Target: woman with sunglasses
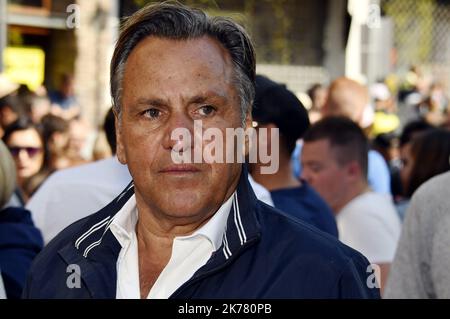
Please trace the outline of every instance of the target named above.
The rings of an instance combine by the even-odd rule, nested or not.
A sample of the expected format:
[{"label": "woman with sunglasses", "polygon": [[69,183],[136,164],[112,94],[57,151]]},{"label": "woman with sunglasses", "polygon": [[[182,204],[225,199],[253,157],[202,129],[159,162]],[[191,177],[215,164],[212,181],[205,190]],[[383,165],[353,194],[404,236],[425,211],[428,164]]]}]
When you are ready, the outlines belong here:
[{"label": "woman with sunglasses", "polygon": [[14,122],[5,129],[3,140],[9,149],[15,161],[17,173],[17,184],[23,194],[25,201],[31,194],[25,190],[25,185],[30,178],[43,171],[45,166],[45,143],[39,126],[31,122],[30,120],[22,118]]},{"label": "woman with sunglasses", "polygon": [[11,197],[16,186],[16,179],[15,164],[13,159],[4,143],[0,139],[0,275],[4,290],[8,299],[13,299],[20,298],[22,291],[25,284],[28,271],[35,256],[39,253],[43,246],[43,240],[40,232],[34,225],[29,211],[19,207],[12,207],[7,204]]}]

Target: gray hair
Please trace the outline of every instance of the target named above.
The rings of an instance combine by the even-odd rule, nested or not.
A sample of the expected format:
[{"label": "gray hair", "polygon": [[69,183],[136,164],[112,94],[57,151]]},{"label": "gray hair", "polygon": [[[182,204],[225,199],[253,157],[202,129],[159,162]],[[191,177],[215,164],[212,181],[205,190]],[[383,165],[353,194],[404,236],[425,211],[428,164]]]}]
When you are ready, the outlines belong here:
[{"label": "gray hair", "polygon": [[126,62],[133,48],[146,37],[153,36],[178,40],[185,40],[197,38],[207,35],[219,41],[229,53],[233,62],[234,70],[234,82],[240,98],[241,117],[243,124],[253,102],[255,93],[255,54],[250,38],[243,28],[230,19],[221,17],[210,17],[200,10],[187,7],[177,2],[165,2],[146,6],[127,19],[121,31],[112,59],[110,69],[111,94],[114,111],[120,119],[122,104],[122,84]]},{"label": "gray hair", "polygon": [[13,159],[8,149],[1,139],[0,142],[0,210],[8,202],[12,195],[16,186],[16,167]]}]

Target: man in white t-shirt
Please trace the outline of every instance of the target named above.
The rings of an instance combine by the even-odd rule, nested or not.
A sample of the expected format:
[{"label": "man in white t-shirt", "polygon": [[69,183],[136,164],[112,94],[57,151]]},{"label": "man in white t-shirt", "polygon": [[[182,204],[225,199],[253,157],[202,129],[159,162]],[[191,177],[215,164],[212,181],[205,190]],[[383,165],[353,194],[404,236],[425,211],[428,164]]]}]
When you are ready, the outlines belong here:
[{"label": "man in white t-shirt", "polygon": [[[367,175],[367,161],[368,141],[360,127],[349,119],[342,117],[327,117],[311,127],[305,135],[302,156],[303,171],[302,176],[326,201],[336,215],[339,234],[339,240],[364,254],[370,262],[379,266],[382,287],[387,277],[390,264],[393,260],[400,232],[401,225],[392,202],[390,196],[373,192],[368,186]],[[378,269],[374,269],[376,275]]]}]

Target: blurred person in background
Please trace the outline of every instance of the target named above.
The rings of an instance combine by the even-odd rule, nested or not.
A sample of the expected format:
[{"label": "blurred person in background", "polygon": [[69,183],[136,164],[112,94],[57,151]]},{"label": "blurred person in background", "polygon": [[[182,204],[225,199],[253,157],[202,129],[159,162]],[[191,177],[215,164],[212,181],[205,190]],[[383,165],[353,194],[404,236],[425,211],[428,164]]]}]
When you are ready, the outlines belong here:
[{"label": "blurred person in background", "polygon": [[[369,114],[369,94],[367,88],[355,81],[344,77],[340,77],[333,81],[329,88],[326,102],[322,109],[322,118],[330,116],[343,116],[352,120],[364,129],[368,121],[367,114]],[[377,152],[373,150],[368,150],[368,181],[371,188],[376,192],[383,194],[391,194],[390,183],[390,176],[388,167],[382,156]],[[301,154],[302,144],[298,142],[292,156],[294,161],[293,166],[294,175],[300,178],[302,169],[301,164]]]},{"label": "blurred person in background", "polygon": [[[280,210],[336,237],[338,236],[337,226],[333,215],[329,207],[307,183],[296,178],[292,174],[290,156],[295,147],[297,141],[309,127],[308,113],[296,96],[283,85],[276,83],[265,77],[257,75],[256,80],[256,92],[254,104],[252,111],[253,119],[258,125],[256,129],[260,148],[264,144],[267,148],[266,153],[270,155],[271,149],[278,150],[279,169],[273,174],[261,174],[261,168],[266,164],[259,162],[249,164],[251,174],[254,180],[269,190],[275,207]],[[268,129],[266,141],[261,142],[260,129]],[[270,131],[275,128],[279,128],[279,139],[273,138]],[[272,143],[279,143],[278,147],[272,148]]]},{"label": "blurred person in background", "polygon": [[22,103],[21,103],[20,99],[16,96],[8,95],[0,99],[0,132],[2,136],[7,126],[21,118],[23,118],[27,115]]},{"label": "blurred person in background", "polygon": [[[327,100],[322,110],[322,117],[333,116],[343,116],[348,118],[355,122],[364,130],[368,129],[367,115],[371,111],[366,111],[372,107],[369,104],[369,92],[366,87],[355,81],[345,77],[341,77],[334,80],[330,86]],[[371,188],[376,192],[384,194],[391,194],[389,169],[381,155],[377,152],[373,150],[368,150],[368,182]]]},{"label": "blurred person in background", "polygon": [[345,117],[326,117],[311,126],[304,136],[304,142],[301,159],[303,168],[302,177],[316,190],[332,209],[336,217],[340,240],[345,244],[359,251],[368,258],[370,262],[379,266],[380,272],[379,282],[383,291],[384,285],[388,276],[390,264],[393,260],[400,232],[401,224],[389,195],[376,193],[369,187],[367,179],[368,159],[368,141],[362,130],[356,123]]},{"label": "blurred person in background", "polygon": [[20,298],[26,279],[26,277],[32,261],[42,248],[43,244],[42,236],[37,228],[33,224],[31,217],[30,212],[22,208],[5,206],[12,195],[16,186],[16,175],[15,164],[5,144],[0,139],[0,272],[6,293],[7,298],[13,299]]},{"label": "blurred person in background", "polygon": [[399,100],[405,103],[407,107],[416,108],[424,98],[424,97],[428,95],[430,83],[429,79],[425,75],[423,71],[420,66],[416,65],[411,65],[408,71],[405,76],[403,81],[400,86],[399,95]]},{"label": "blurred person in background", "polygon": [[412,144],[412,140],[419,135],[424,132],[435,127],[422,120],[415,120],[410,122],[405,125],[399,138],[399,166],[394,178],[396,187],[392,189],[393,198],[396,206],[397,211],[402,221],[405,214],[406,209],[409,203],[409,198],[405,195],[406,190],[406,186],[404,186],[405,183],[402,178],[401,173],[403,167],[407,161],[407,157],[409,157],[410,149]]},{"label": "blurred person in background", "polygon": [[428,95],[418,106],[418,110],[419,116],[425,120],[428,123],[435,126],[440,126],[445,124],[446,118],[446,114],[449,103],[448,97],[446,96],[443,85],[437,82],[430,87],[430,91]]},{"label": "blurred person in background", "polygon": [[396,107],[395,102],[385,82],[381,80],[374,84],[370,88],[370,96],[373,101],[375,110],[374,121],[371,129],[370,136],[377,136],[380,134],[392,133],[398,129],[400,125],[400,120],[396,112]]},{"label": "blurred person in background", "polygon": [[322,109],[322,117],[333,116],[342,116],[350,119],[361,126],[366,106],[369,104],[369,93],[366,87],[351,79],[343,77],[341,77],[334,80],[329,87],[327,99]]},{"label": "blurred person in background", "polygon": [[31,120],[35,123],[40,123],[43,117],[50,113],[51,109],[51,104],[49,98],[46,96],[40,96],[36,94],[31,94],[27,99],[27,101],[29,105],[30,112],[30,116]]},{"label": "blurred person in background", "polygon": [[400,156],[398,145],[398,139],[395,133],[391,132],[392,133],[382,133],[376,136],[371,142],[372,149],[377,151],[385,160],[389,167],[394,166],[399,166]]},{"label": "blurred person in background", "polygon": [[76,99],[74,89],[74,84],[73,76],[67,74],[63,74],[61,80],[60,85],[58,90],[50,92],[49,96],[52,106],[52,113],[68,120],[70,120],[80,115],[80,107]]},{"label": "blurred person in background", "polygon": [[42,119],[43,135],[47,149],[46,168],[51,172],[75,165],[67,154],[67,151],[69,143],[69,122],[61,117],[50,114],[46,114]]},{"label": "blurred person in background", "polygon": [[406,201],[402,210],[398,212],[403,220],[405,209],[408,206],[409,200],[415,191],[425,182],[432,177],[450,170],[450,131],[436,128],[424,132],[413,138],[402,157],[403,166],[401,170],[401,175]]},{"label": "blurred person in background", "polygon": [[69,139],[66,154],[70,159],[73,166],[87,163],[92,157],[91,151],[89,143],[89,139],[91,132],[89,124],[84,120],[78,118],[74,118],[69,121]]},{"label": "blurred person in background", "polygon": [[14,105],[13,106],[9,105],[10,103],[5,98],[14,93],[19,87],[19,85],[10,81],[4,74],[0,73],[0,139],[3,135],[3,132],[5,127],[17,119],[17,112]]},{"label": "blurred person in background", "polygon": [[390,174],[391,186],[391,192],[395,203],[401,199],[402,194],[402,187],[400,175],[401,165],[402,167],[400,154],[399,139],[395,132],[389,133],[382,133],[377,135],[371,142],[371,148],[379,153],[384,159],[389,169]]},{"label": "blurred person in background", "polygon": [[311,100],[311,107],[308,111],[309,117],[311,123],[315,123],[317,121],[321,118],[321,111],[326,101],[328,92],[326,87],[321,84],[317,83],[311,86],[307,91],[307,93]]},{"label": "blurred person in background", "polygon": [[100,130],[94,145],[93,156],[94,161],[108,158],[112,156],[116,153],[115,144],[115,131],[114,124],[115,126],[114,114],[112,109],[110,107],[105,116],[102,128]]},{"label": "blurred person in background", "polygon": [[450,171],[432,178],[419,187],[412,197],[403,225],[402,232],[385,291],[384,298],[403,299],[450,299],[450,275],[449,271],[450,257],[449,245],[450,241]]},{"label": "blurred person in background", "polygon": [[9,149],[13,157],[16,164],[17,174],[17,184],[22,193],[24,201],[25,203],[27,200],[29,195],[24,188],[25,182],[34,175],[44,169],[45,153],[46,149],[41,127],[33,123],[27,119],[19,119],[6,127],[3,140]]}]

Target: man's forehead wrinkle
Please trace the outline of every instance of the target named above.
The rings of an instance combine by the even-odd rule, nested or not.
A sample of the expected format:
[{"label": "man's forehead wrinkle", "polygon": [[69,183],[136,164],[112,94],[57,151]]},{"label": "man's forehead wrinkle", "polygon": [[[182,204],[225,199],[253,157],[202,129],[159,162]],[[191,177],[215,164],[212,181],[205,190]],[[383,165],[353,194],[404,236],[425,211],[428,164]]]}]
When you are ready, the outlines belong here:
[{"label": "man's forehead wrinkle", "polygon": [[[125,72],[123,80],[123,105],[124,109],[128,106],[134,107],[138,110],[148,106],[168,108],[204,103],[215,105],[238,105],[240,101],[235,82],[234,66],[230,53],[216,40],[209,37],[186,40],[176,40],[157,38],[151,38],[145,39],[133,49],[125,64]],[[159,61],[156,63],[148,63],[151,61]]]},{"label": "man's forehead wrinkle", "polygon": [[[181,50],[185,55],[179,60],[187,66],[195,67],[198,76],[201,76],[200,69],[206,65],[211,66],[210,71],[216,71],[219,75],[223,75],[227,82],[231,80],[231,76],[233,69],[233,64],[229,52],[219,43],[213,38],[205,36],[201,38],[185,40],[178,40],[150,37],[145,39],[132,50],[126,64],[126,72],[128,68],[130,60],[137,59],[135,68],[140,73],[145,70],[140,69],[136,66],[151,58],[157,58],[163,63],[165,59],[170,59]],[[161,54],[158,44],[150,40],[170,42],[174,45],[160,44],[169,48],[166,53]],[[218,63],[219,60],[223,63]]]}]

